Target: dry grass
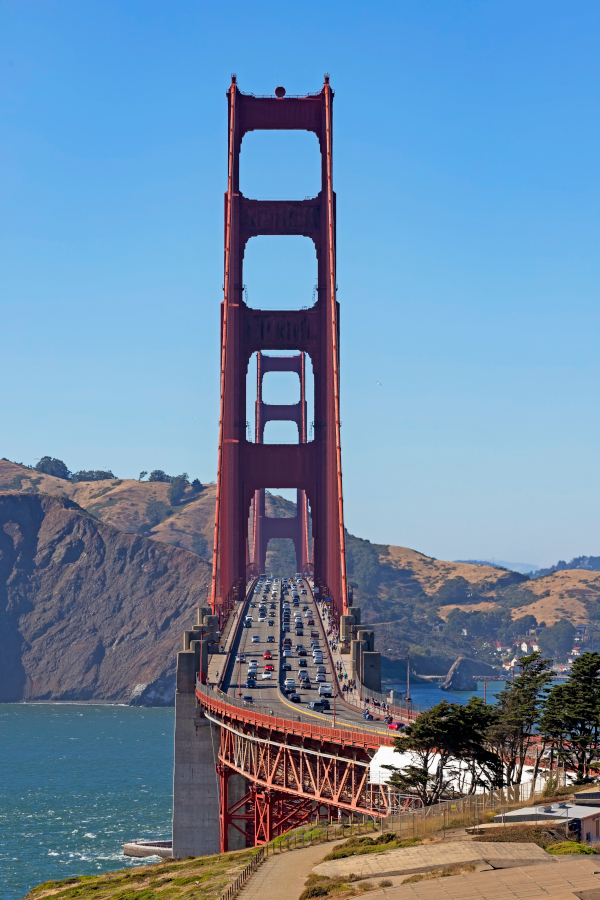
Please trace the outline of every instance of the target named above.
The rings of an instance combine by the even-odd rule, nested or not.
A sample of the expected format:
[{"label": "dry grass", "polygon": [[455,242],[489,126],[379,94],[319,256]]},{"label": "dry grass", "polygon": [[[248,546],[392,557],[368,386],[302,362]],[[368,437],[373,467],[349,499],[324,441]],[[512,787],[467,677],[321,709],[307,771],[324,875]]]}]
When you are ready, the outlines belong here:
[{"label": "dry grass", "polygon": [[151,865],[113,871],[95,876],[84,876],[67,878],[60,881],[45,882],[29,892],[23,900],[44,900],[48,898],[55,900],[180,900],[216,900],[248,864],[257,851],[253,849],[234,853],[181,860],[165,860]]},{"label": "dry grass", "polygon": [[415,874],[403,879],[402,884],[413,883],[443,877],[468,874],[476,870],[476,864],[472,863],[467,864],[457,864],[449,866],[436,870],[432,870],[428,872]]}]

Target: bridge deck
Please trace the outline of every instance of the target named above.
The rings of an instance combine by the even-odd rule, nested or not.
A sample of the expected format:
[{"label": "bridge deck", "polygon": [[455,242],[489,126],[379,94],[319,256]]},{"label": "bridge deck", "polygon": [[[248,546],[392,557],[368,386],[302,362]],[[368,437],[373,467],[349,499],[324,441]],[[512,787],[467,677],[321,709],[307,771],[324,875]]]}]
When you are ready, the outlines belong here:
[{"label": "bridge deck", "polygon": [[[292,606],[292,589],[286,597],[282,593],[282,583],[273,583],[265,594],[264,584],[255,584],[243,602],[238,603],[229,624],[224,654],[214,654],[209,663],[208,682],[218,685],[222,700],[227,696],[246,709],[283,719],[356,731],[364,731],[379,738],[376,743],[391,743],[394,734],[382,720],[365,721],[360,710],[344,702],[339,686],[325,624],[309,583],[305,578],[298,590],[301,600],[297,609]],[[334,697],[329,699],[331,710],[315,711],[309,708],[310,701],[319,699],[317,665],[313,660],[311,648],[311,632],[315,634],[322,650],[326,682],[332,685]],[[291,702],[283,691],[285,678],[294,678],[300,702]],[[292,622],[289,632],[284,632],[282,614],[284,600],[290,600]],[[293,614],[301,612],[304,624],[303,634],[297,637],[293,624]],[[256,687],[245,687],[252,660],[256,661]],[[287,635],[292,641],[291,655],[283,658],[283,640]],[[264,598],[267,608],[267,617],[259,623],[259,604]],[[252,628],[244,627],[243,620],[247,614],[253,616]],[[301,670],[308,672],[309,681],[303,684],[298,677]],[[266,665],[273,665],[272,677],[263,679]],[[299,645],[303,645],[307,655],[299,655]],[[273,659],[263,659],[264,653],[270,653]],[[315,624],[307,625],[309,619]]]}]

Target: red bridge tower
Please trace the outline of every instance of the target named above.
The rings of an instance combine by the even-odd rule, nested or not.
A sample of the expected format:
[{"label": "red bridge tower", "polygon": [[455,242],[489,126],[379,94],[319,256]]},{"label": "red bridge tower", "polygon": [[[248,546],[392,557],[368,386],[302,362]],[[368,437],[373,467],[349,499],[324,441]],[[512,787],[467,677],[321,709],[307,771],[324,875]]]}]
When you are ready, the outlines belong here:
[{"label": "red bridge tower", "polygon": [[[298,569],[308,569],[308,508],[312,518],[314,584],[330,599],[337,616],[345,611],[347,595],[344,544],[339,391],[339,305],[336,299],[335,196],[332,185],[332,91],[327,74],[321,92],[301,97],[284,96],[260,97],[239,92],[234,75],[228,94],[229,132],[228,185],[225,197],[225,272],[221,324],[221,394],[219,448],[212,591],[213,610],[224,620],[236,599],[244,596],[247,573],[248,521],[252,499],[255,505],[253,566],[264,572],[264,554],[270,536],[294,538]],[[253,130],[299,129],[316,133],[321,151],[321,190],[314,199],[282,201],[259,201],[244,197],[239,188],[239,159],[243,135]],[[302,235],[313,239],[318,265],[317,299],[312,308],[294,311],[268,311],[247,307],[243,295],[243,261],[247,241],[257,235]],[[305,354],[310,357],[314,375],[314,440],[306,441],[306,406],[303,392],[300,405],[274,407],[262,403],[261,390],[264,371],[298,371],[303,387]],[[297,488],[298,510],[297,520],[274,520],[264,517],[264,488]],[[246,439],[246,377],[252,353],[258,352],[258,387],[255,443]],[[273,418],[297,421],[299,430],[299,444],[266,444],[261,441],[265,422]],[[268,351],[297,351],[297,356],[269,356]]]}]

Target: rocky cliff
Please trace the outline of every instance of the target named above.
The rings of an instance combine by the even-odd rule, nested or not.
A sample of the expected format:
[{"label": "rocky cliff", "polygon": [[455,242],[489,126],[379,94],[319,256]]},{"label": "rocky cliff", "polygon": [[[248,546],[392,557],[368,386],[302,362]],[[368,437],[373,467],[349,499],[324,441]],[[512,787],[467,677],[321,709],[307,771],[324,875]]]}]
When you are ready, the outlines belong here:
[{"label": "rocky cliff", "polygon": [[24,700],[101,700],[148,705],[164,705],[173,701],[175,656],[184,629],[193,623],[195,607],[205,599],[210,566],[198,555],[154,540],[122,532],[97,520],[68,498],[42,494],[2,493],[0,497],[0,703]]}]

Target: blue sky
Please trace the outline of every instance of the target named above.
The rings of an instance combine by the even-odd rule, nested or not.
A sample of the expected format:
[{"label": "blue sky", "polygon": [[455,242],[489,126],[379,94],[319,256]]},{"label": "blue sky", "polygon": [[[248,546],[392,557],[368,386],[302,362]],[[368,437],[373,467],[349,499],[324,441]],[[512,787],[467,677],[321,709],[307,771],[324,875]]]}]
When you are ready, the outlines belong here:
[{"label": "blue sky", "polygon": [[[498,558],[543,564],[585,553],[600,554],[599,425],[599,55],[600,7],[597,3],[434,0],[371,4],[270,2],[211,4],[181,0],[4,1],[0,3],[0,314],[0,455],[29,463],[47,453],[64,459],[71,469],[111,467],[121,477],[156,467],[213,480],[216,470],[219,305],[222,295],[222,208],[226,171],[226,89],[235,71],[242,91],[270,94],[279,82],[292,94],[319,90],[326,70],[335,90],[335,184],[338,200],[338,283],[342,314],[342,426],[346,520],[349,531],[376,541],[406,545],[440,558]],[[313,135],[253,135],[243,141],[242,190],[266,198],[313,194],[319,160]],[[302,239],[254,239],[244,274],[251,306],[309,305],[315,261]],[[273,374],[269,397],[285,402],[287,386]]]}]

